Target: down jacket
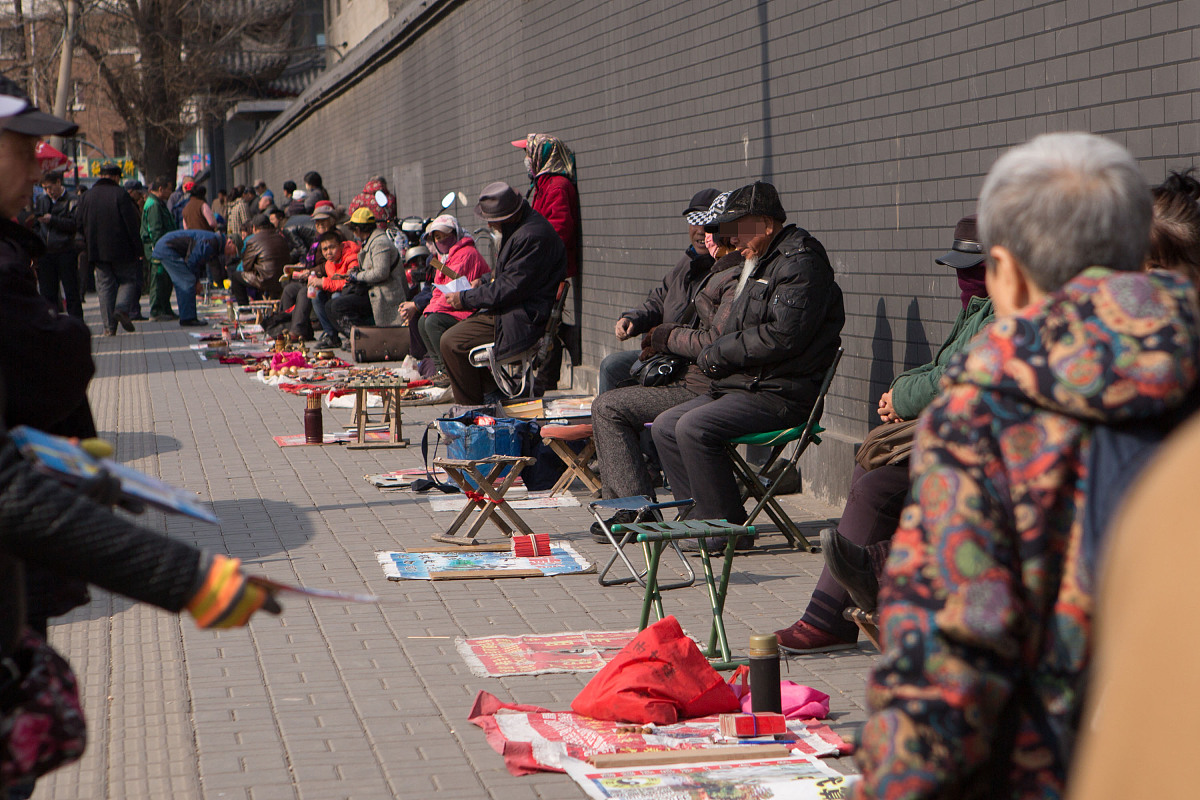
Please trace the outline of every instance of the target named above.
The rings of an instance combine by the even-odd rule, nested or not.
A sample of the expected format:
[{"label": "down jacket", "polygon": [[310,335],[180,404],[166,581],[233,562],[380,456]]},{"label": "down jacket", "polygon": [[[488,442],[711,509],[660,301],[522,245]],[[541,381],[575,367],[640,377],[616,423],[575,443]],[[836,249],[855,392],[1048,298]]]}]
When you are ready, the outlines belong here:
[{"label": "down jacket", "polygon": [[921,412],[939,393],[941,379],[947,366],[954,355],[963,350],[976,334],[993,319],[993,305],[991,299],[975,296],[970,299],[966,308],[960,311],[950,334],[942,345],[933,361],[904,372],[894,380],[891,386],[893,408],[897,416],[904,420],[916,419]]},{"label": "down jacket", "polygon": [[635,334],[645,333],[659,324],[680,322],[698,286],[713,268],[714,260],[706,251],[699,253],[690,245],[677,263],[665,277],[660,285],[651,290],[642,306],[625,312],[621,316],[632,321]]},{"label": "down jacket", "polygon": [[522,201],[522,210],[513,221],[502,227],[503,239],[497,258],[492,281],[461,293],[461,299],[465,308],[486,310],[495,316],[495,353],[498,358],[505,358],[525,351],[534,346],[543,335],[560,282],[566,278],[566,257],[563,242],[548,221],[530,207],[527,201]]},{"label": "down jacket", "polygon": [[358,254],[359,268],[351,274],[356,280],[368,286],[374,322],[376,326],[390,326],[400,324],[399,305],[406,300],[407,284],[398,251],[385,231],[377,228],[371,232]]},{"label": "down jacket", "polygon": [[845,318],[841,293],[822,244],[805,230],[791,224],[780,231],[756,263],[741,294],[733,301],[725,333],[698,354],[697,365],[713,382],[714,391],[767,391],[809,407],[815,400],[822,379],[840,345],[840,334]]},{"label": "down jacket", "polygon": [[[1184,277],[1167,273],[1128,273],[1093,266],[1041,301],[989,325],[947,368],[943,392],[919,418],[911,460],[912,485],[891,550],[879,598],[883,655],[867,682],[867,700],[871,715],[863,728],[856,759],[864,778],[850,793],[853,798],[1007,797],[1028,799],[1061,798],[1091,662],[1095,586],[1080,551],[1089,458],[1095,424],[1115,425],[1173,416],[1185,409],[1196,386],[1200,341],[1193,287]],[[1017,731],[1007,746],[998,732],[1009,718]]]}]

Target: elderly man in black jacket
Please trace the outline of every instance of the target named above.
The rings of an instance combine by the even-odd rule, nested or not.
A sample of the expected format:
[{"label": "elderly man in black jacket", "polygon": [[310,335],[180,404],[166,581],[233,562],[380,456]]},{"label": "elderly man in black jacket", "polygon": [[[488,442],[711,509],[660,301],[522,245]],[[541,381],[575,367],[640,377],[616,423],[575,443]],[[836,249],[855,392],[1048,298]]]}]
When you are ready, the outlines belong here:
[{"label": "elderly man in black jacket", "polygon": [[96,284],[105,336],[115,336],[118,322],[124,330],[132,332],[135,328],[131,319],[138,306],[140,281],[138,260],[143,256],[137,211],[130,196],[117,182],[121,174],[120,167],[110,161],[100,168],[100,178],[79,202],[76,214],[78,227],[85,240],[87,258],[96,275]]},{"label": "elderly man in black jacket", "polygon": [[691,515],[695,519],[724,519],[739,525],[747,518],[724,446],[725,441],[743,434],[776,430],[800,424],[809,414],[817,397],[822,378],[835,356],[844,320],[842,296],[822,244],[804,229],[784,224],[786,216],[774,186],[758,181],[734,192],[728,199],[725,212],[715,219],[721,231],[745,256],[725,332],[700,352],[695,363],[713,382],[711,391],[658,415],[651,430],[665,472],[677,499],[694,498],[697,504]]},{"label": "elderly man in black jacket", "polygon": [[452,308],[481,311],[455,324],[443,335],[440,346],[456,402],[462,404],[479,404],[484,402],[487,372],[469,365],[468,356],[471,348],[494,341],[496,357],[501,359],[531,349],[544,333],[559,284],[566,276],[566,249],[553,227],[506,183],[496,182],[485,187],[474,212],[502,237],[491,282],[446,296]]}]

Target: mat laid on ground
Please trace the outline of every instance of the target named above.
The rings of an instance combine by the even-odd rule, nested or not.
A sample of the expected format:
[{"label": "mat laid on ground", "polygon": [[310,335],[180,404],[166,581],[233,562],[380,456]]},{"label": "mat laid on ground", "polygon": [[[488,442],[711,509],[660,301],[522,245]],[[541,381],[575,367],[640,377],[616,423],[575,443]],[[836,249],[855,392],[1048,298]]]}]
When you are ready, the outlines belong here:
[{"label": "mat laid on ground", "polygon": [[[569,494],[550,497],[549,490],[529,492],[524,497],[514,494],[511,488],[504,498],[513,509],[537,509],[571,507],[580,507],[580,502]],[[467,499],[460,494],[431,496],[428,503],[433,512],[457,512],[462,510],[467,503]]]},{"label": "mat laid on ground", "polygon": [[389,580],[439,580],[538,577],[595,572],[595,565],[588,562],[568,544],[552,543],[550,556],[534,557],[518,557],[509,552],[463,552],[459,550],[452,552],[401,552],[389,551],[377,552],[377,558]]},{"label": "mat laid on ground", "polygon": [[861,777],[842,775],[815,760],[804,758],[759,759],[742,761],[695,763],[603,769],[581,762],[570,762],[566,771],[592,800],[644,800],[648,798],[726,798],[741,800],[768,798],[775,800],[828,800],[846,797],[849,787]]},{"label": "mat laid on ground", "polygon": [[385,491],[407,489],[413,481],[423,478],[432,473],[433,477],[439,480],[446,480],[446,473],[441,468],[432,468],[428,471],[422,467],[416,467],[386,473],[363,476],[371,485]]},{"label": "mat laid on ground", "polygon": [[486,637],[469,639],[461,637],[456,638],[456,647],[473,674],[479,677],[492,677],[570,672],[597,672],[637,635],[637,630],[620,631],[587,631]]},{"label": "mat laid on ground", "polygon": [[[711,716],[663,726],[627,724],[592,719],[569,712],[552,712],[537,706],[505,703],[489,693],[480,691],[467,719],[484,730],[489,745],[503,756],[510,773],[520,775],[541,771],[564,772],[570,760],[583,761],[596,754],[674,750],[689,750],[728,745],[720,736],[719,716]],[[794,742],[787,742],[793,752],[812,757],[834,757],[852,752],[853,748],[826,724],[816,720],[789,720],[787,725]]]},{"label": "mat laid on ground", "polygon": [[[333,433],[324,433],[322,444],[343,444],[357,441],[357,432],[335,432]],[[307,444],[305,440],[305,434],[280,435],[273,437],[277,445],[281,447],[303,446]],[[390,433],[386,431],[366,431],[366,438],[368,442],[390,442]]]}]

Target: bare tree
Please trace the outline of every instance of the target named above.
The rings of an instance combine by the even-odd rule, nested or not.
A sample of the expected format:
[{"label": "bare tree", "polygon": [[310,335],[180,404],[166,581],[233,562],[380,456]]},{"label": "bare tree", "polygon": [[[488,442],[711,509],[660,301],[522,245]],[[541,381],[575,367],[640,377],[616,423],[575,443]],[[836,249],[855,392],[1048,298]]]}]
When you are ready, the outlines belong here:
[{"label": "bare tree", "polygon": [[193,128],[216,119],[237,99],[261,96],[267,83],[280,74],[291,56],[293,0],[89,0],[82,15],[77,44],[96,65],[113,106],[127,125],[129,151],[144,175],[175,174],[181,142]]}]

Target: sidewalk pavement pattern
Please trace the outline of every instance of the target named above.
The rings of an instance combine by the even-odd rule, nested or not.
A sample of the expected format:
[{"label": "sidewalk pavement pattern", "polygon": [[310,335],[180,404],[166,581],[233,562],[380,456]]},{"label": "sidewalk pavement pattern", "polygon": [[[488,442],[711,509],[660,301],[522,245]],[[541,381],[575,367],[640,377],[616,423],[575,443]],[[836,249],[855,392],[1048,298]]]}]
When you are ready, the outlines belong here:
[{"label": "sidewalk pavement pattern", "polygon": [[[553,674],[499,679],[474,677],[455,650],[453,637],[637,628],[641,591],[631,586],[603,588],[593,575],[504,580],[388,582],[375,559],[376,550],[420,549],[454,517],[430,512],[425,498],[405,492],[382,493],[363,479],[365,475],[420,465],[420,449],[354,451],[338,446],[278,448],[271,436],[302,432],[303,400],[251,380],[240,368],[199,361],[186,331],[173,324],[138,323],[138,332],[92,340],[98,369],[90,394],[100,434],[115,441],[117,460],[211,499],[220,527],[151,511],[142,520],[172,537],[243,559],[250,571],[305,586],[379,595],[390,603],[378,606],[284,600],[283,616],[258,615],[246,630],[199,631],[186,613],[179,617],[93,589],[93,601],[52,626],[50,641],[70,659],[80,679],[90,735],[82,762],[44,778],[35,799],[190,800],[376,800],[380,798],[572,798],[585,796],[566,775],[546,773],[513,778],[466,715],[479,689],[505,700],[565,710],[592,674]],[[734,649],[743,649],[750,633],[772,631],[796,621],[820,573],[821,556],[788,550],[777,533],[759,551],[737,556],[725,617]],[[878,653],[863,638],[861,649],[791,659],[783,676],[831,694],[832,728],[849,738],[864,720],[864,680]],[[609,549],[592,542],[585,499],[583,507],[521,511],[535,531],[550,531],[596,562]],[[704,587],[667,592],[665,606],[693,633],[706,634],[711,619]],[[799,495],[783,499],[786,508],[815,534],[837,511]],[[413,437],[445,407],[404,409],[405,434]],[[325,411],[326,431],[349,421],[350,411]],[[503,540],[490,523],[478,537],[484,542]],[[854,771],[851,758],[830,762],[843,771]],[[94,299],[88,318],[98,332]]]}]

